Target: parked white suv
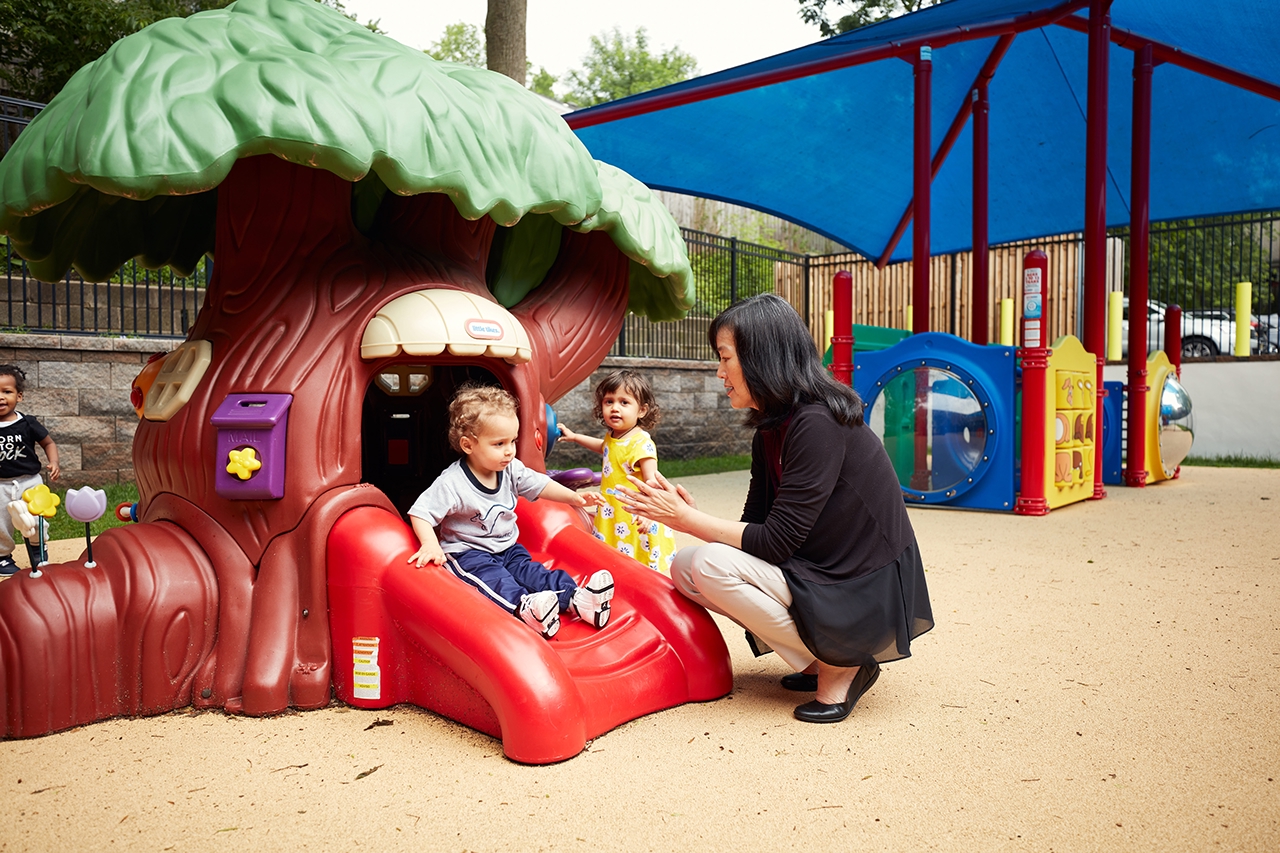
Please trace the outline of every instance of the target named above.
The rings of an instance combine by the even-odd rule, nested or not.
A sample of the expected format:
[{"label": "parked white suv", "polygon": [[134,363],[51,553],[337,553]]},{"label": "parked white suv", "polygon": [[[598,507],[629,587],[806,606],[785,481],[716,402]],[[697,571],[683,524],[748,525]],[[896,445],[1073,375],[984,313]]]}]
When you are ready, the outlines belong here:
[{"label": "parked white suv", "polygon": [[[1230,354],[1235,347],[1236,323],[1223,311],[1183,311],[1181,325],[1183,358],[1213,357],[1223,353]],[[1164,346],[1165,313],[1167,305],[1151,299],[1148,303],[1147,332],[1148,353],[1152,352]],[[1128,341],[1129,302],[1126,297],[1123,302],[1124,312],[1122,326],[1122,351],[1127,357]]]}]

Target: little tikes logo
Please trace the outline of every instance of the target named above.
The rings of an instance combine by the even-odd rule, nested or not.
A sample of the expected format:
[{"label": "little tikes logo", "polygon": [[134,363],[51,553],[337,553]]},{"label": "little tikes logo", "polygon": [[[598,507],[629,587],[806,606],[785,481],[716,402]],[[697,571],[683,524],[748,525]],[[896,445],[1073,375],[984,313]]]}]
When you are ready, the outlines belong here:
[{"label": "little tikes logo", "polygon": [[485,340],[499,340],[505,335],[502,326],[495,321],[479,319],[468,319],[465,324],[468,335],[474,339]]}]

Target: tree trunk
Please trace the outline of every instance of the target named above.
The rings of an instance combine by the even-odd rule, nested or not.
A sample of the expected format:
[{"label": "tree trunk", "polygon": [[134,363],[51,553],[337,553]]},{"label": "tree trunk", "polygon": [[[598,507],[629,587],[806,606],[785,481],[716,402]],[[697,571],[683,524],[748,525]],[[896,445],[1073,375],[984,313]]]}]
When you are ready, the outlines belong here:
[{"label": "tree trunk", "polygon": [[524,86],[526,82],[527,59],[526,46],[527,0],[488,0],[485,30],[487,61],[488,69],[509,77]]}]

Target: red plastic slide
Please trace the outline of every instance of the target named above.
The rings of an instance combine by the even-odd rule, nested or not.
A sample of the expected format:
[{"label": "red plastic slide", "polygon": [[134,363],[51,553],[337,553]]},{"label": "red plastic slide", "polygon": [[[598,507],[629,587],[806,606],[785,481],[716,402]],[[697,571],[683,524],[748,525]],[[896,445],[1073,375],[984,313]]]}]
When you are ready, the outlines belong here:
[{"label": "red plastic slide", "polygon": [[528,764],[554,763],[578,754],[590,740],[627,721],[664,708],[722,697],[732,689],[730,658],[721,633],[706,611],[681,596],[665,577],[609,549],[584,530],[575,511],[557,503],[519,501],[521,541],[544,566],[566,570],[579,581],[605,567],[614,575],[616,590],[610,623],[599,632],[566,614],[560,632],[549,642],[440,567],[415,568],[406,561],[418,546],[412,532],[397,515],[366,506],[346,512],[333,527],[328,540],[328,577],[334,684],[340,699],[354,706],[373,709],[409,702],[501,739],[507,757]]}]

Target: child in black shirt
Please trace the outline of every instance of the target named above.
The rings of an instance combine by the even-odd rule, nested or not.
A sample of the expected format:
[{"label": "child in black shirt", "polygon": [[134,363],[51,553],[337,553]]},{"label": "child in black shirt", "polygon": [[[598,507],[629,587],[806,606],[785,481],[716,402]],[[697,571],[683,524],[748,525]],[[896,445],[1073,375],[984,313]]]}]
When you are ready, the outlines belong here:
[{"label": "child in black shirt", "polygon": [[[16,406],[23,398],[26,379],[24,371],[13,364],[0,364],[0,575],[12,575],[19,570],[11,555],[16,545],[15,530],[8,508],[10,502],[21,501],[23,492],[43,483],[40,474],[42,466],[35,452],[35,445],[39,444],[47,456],[51,482],[60,476],[59,451],[47,429],[33,417],[17,411]],[[33,567],[47,560],[44,553],[33,553],[35,549],[28,545]],[[36,523],[45,523],[41,518]]]}]

